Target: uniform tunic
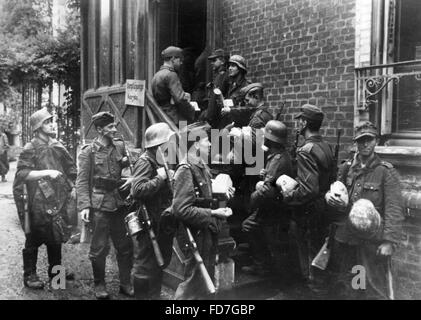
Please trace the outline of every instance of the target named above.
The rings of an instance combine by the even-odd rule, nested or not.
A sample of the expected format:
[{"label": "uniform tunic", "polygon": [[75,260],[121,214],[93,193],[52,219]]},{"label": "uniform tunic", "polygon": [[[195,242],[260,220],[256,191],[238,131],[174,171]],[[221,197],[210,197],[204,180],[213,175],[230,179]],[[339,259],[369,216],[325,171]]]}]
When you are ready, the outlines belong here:
[{"label": "uniform tunic", "polygon": [[92,143],[83,147],[79,155],[78,162],[78,174],[76,184],[79,211],[87,208],[91,209],[91,220],[93,220],[93,231],[89,257],[94,266],[94,280],[96,284],[104,281],[105,273],[105,259],[109,252],[109,238],[111,238],[117,253],[117,261],[119,266],[120,284],[128,284],[130,280],[130,273],[132,265],[132,256],[133,252],[131,239],[127,236],[124,222],[124,218],[126,213],[123,208],[124,201],[119,194],[117,184],[113,188],[98,182],[101,178],[116,182],[120,181],[123,168],[130,164],[122,159],[126,156],[123,142],[119,140],[114,140],[110,145],[104,146],[96,138]]},{"label": "uniform tunic", "polygon": [[152,80],[152,93],[158,104],[163,110],[173,121],[177,125],[181,121],[193,121],[195,113],[194,114],[194,109],[185,98],[185,94],[178,76],[174,69],[168,66],[163,65],[160,69],[154,76]]}]

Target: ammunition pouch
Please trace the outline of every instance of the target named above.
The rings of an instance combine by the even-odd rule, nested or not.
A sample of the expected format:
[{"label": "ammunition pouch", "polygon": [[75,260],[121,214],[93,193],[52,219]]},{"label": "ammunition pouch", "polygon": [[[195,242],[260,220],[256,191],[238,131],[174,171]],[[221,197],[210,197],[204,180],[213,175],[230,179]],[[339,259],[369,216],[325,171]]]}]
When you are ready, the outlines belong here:
[{"label": "ammunition pouch", "polygon": [[107,192],[110,192],[118,188],[123,184],[122,180],[118,180],[110,178],[103,177],[99,177],[95,176],[93,180],[93,187],[99,189],[103,190]]}]

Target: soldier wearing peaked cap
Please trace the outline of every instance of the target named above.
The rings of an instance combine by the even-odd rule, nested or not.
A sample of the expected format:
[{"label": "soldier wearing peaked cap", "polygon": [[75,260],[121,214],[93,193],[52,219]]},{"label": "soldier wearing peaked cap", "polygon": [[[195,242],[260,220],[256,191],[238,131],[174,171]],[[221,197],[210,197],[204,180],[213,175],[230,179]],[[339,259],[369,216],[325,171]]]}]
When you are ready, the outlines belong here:
[{"label": "soldier wearing peaked cap", "polygon": [[325,207],[324,196],[334,179],[335,170],[334,155],[329,144],[324,141],[319,132],[324,116],[323,112],[316,106],[310,104],[306,104],[301,107],[300,113],[295,118],[299,120],[300,133],[305,137],[305,142],[303,146],[298,149],[296,153],[297,169],[297,177],[298,187],[284,195],[284,200],[293,207],[293,212],[291,224],[292,233],[298,249],[299,259],[302,275],[307,282],[311,290],[316,294],[326,294],[326,280],[325,275],[309,264],[316,255],[323,244],[328,232],[328,223],[325,218]]},{"label": "soldier wearing peaked cap", "polygon": [[[30,116],[30,124],[35,136],[24,148],[19,157],[14,184],[14,194],[18,207],[20,199],[23,195],[22,191],[25,184],[28,195],[28,214],[29,230],[25,230],[26,236],[25,247],[22,251],[23,256],[24,282],[25,286],[35,289],[42,289],[43,283],[38,277],[36,269],[38,249],[42,244],[46,244],[49,264],[48,275],[51,279],[54,275],[52,271],[54,266],[60,266],[62,257],[61,252],[61,243],[66,242],[69,237],[66,218],[66,204],[76,177],[76,166],[71,156],[62,144],[53,138],[54,132],[53,116],[45,109],[41,109]],[[72,279],[74,275],[68,272],[65,279]]]},{"label": "soldier wearing peaked cap", "polygon": [[[339,201],[330,195],[326,195],[328,205],[336,209],[338,213],[337,229],[331,255],[331,259],[328,268],[333,272],[331,291],[334,297],[348,299],[358,298],[379,299],[391,299],[391,288],[388,284],[388,276],[391,266],[391,257],[401,240],[401,223],[403,219],[403,211],[401,193],[401,186],[399,176],[391,163],[381,160],[375,152],[375,148],[378,143],[378,135],[377,128],[370,122],[364,122],[356,126],[354,138],[358,151],[353,158],[348,160],[338,169],[338,180],[344,183],[348,190],[349,196],[349,205]],[[382,221],[377,232],[366,234],[357,231],[352,221],[348,219],[348,215],[356,202],[361,199],[367,199],[369,206],[366,207],[368,220],[369,211],[374,209],[378,211]],[[351,271],[354,265],[363,265],[366,271],[367,290],[353,290],[351,286],[352,276]]]},{"label": "soldier wearing peaked cap", "polygon": [[164,63],[160,69],[154,76],[152,80],[152,93],[157,103],[176,125],[178,125],[179,121],[186,121],[191,122],[194,120],[195,112],[194,107],[189,103],[191,98],[189,93],[187,93],[183,90],[178,73],[182,64],[183,56],[182,49],[177,47],[171,46],[162,51],[162,56]]},{"label": "soldier wearing peaked cap", "polygon": [[229,78],[227,70],[227,63],[228,59],[224,50],[222,49],[216,49],[208,58],[212,66],[213,76],[212,82],[207,85],[208,93],[208,106],[206,112],[201,119],[203,119],[210,123],[212,127],[218,127],[219,122],[221,119],[221,110],[222,106],[219,99],[214,95],[213,89],[218,88],[221,92],[223,97],[226,97],[228,93],[229,82]]},{"label": "soldier wearing peaked cap", "polygon": [[78,172],[76,186],[78,204],[77,205],[83,222],[92,224],[93,232],[89,255],[92,265],[94,280],[95,295],[97,299],[105,299],[109,297],[105,283],[105,268],[106,258],[109,252],[109,239],[112,239],[116,251],[120,281],[120,292],[128,296],[134,295],[131,283],[131,274],[133,249],[131,239],[127,236],[124,221],[125,214],[124,203],[118,189],[124,189],[130,186],[130,179],[124,183],[121,175],[123,168],[128,167],[129,163],[123,141],[115,138],[117,132],[113,115],[108,112],[100,112],[91,117],[98,134],[97,138],[90,144],[83,146],[78,158]]},{"label": "soldier wearing peaked cap", "polygon": [[[186,127],[180,132],[181,142],[185,144],[187,152],[176,171],[174,182],[174,191],[172,205],[174,215],[181,223],[190,228],[207,271],[213,280],[217,250],[217,239],[222,220],[230,216],[233,212],[228,208],[211,208],[212,193],[211,172],[206,163],[210,145],[209,139],[210,127],[207,123],[195,123]],[[179,284],[175,294],[175,299],[180,300],[203,298],[207,296],[206,287],[196,261],[189,247],[185,230],[181,226],[177,233],[177,240],[187,260],[185,272],[185,281]]]}]

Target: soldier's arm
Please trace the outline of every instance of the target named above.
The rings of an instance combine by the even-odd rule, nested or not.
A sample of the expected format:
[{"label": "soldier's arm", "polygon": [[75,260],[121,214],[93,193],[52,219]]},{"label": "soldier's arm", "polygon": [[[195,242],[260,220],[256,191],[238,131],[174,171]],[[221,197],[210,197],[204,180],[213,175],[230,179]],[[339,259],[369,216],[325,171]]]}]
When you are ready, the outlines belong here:
[{"label": "soldier's arm", "polygon": [[133,198],[142,200],[149,199],[156,195],[162,188],[166,183],[164,179],[157,175],[154,175],[154,170],[149,162],[149,161],[140,158],[136,163],[134,170],[133,179],[131,193]]},{"label": "soldier's arm", "polygon": [[401,224],[404,219],[403,212],[403,203],[401,193],[401,186],[399,177],[397,172],[393,167],[385,169],[384,192],[384,211],[385,222],[383,236],[383,240],[398,243],[401,241],[402,231],[402,226]]},{"label": "soldier's arm", "polygon": [[78,211],[83,211],[81,210],[87,209],[91,207],[91,198],[90,196],[91,192],[90,187],[91,176],[90,178],[91,173],[92,159],[91,155],[90,146],[88,146],[81,150],[78,159],[78,172],[76,182],[77,203]]},{"label": "soldier's arm", "polygon": [[59,171],[53,170],[36,170],[36,157],[35,150],[32,145],[33,144],[28,143],[24,148],[24,149],[20,155],[17,166],[16,178],[20,181],[33,181],[38,180],[42,178],[54,176]]},{"label": "soldier's arm", "polygon": [[179,78],[175,72],[170,72],[167,76],[168,86],[170,90],[171,95],[175,103],[179,104],[185,102],[183,103],[188,103],[186,99],[185,98],[185,93],[182,87],[182,85],[179,79]]},{"label": "soldier's arm", "polygon": [[317,164],[315,160],[311,154],[307,152],[303,151],[298,151],[297,156],[297,179],[298,185],[289,198],[288,203],[295,205],[301,205],[306,203],[316,197],[319,193],[319,176]]},{"label": "soldier's arm", "polygon": [[178,169],[175,175],[174,188],[174,193],[172,205],[173,205],[173,210],[175,217],[190,226],[192,226],[198,229],[204,229],[208,228],[210,224],[216,223],[214,218],[211,215],[211,209],[207,208],[201,208],[195,206],[196,197],[194,192],[193,177],[191,171],[188,167],[182,166],[178,168]]}]

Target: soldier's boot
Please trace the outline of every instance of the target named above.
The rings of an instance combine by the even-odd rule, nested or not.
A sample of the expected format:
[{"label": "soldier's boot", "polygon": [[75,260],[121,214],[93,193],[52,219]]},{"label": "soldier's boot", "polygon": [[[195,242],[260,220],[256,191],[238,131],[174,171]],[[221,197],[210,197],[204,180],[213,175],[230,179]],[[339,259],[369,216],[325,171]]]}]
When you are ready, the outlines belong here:
[{"label": "soldier's boot", "polygon": [[29,288],[34,289],[43,289],[44,284],[39,278],[36,273],[36,266],[37,256],[38,250],[33,248],[29,249],[24,248],[22,251],[23,258],[24,278],[24,285]]},{"label": "soldier's boot", "polygon": [[[50,281],[51,281],[53,277],[57,274],[58,270],[56,273],[52,273],[54,266],[61,266],[61,244],[55,244],[53,245],[47,245],[48,262],[49,262],[48,274]],[[65,279],[68,280],[74,280],[74,273],[70,271],[66,268],[65,271]]]},{"label": "soldier's boot", "polygon": [[133,278],[134,291],[135,297],[138,300],[146,300],[150,298],[150,281],[148,276],[142,275],[137,275],[135,274]]},{"label": "soldier's boot", "polygon": [[94,279],[94,283],[95,297],[99,300],[109,299],[109,294],[106,289],[105,282],[105,258],[104,261],[92,261],[92,266]]},{"label": "soldier's boot", "polygon": [[118,255],[117,258],[118,265],[119,269],[120,287],[120,293],[129,297],[133,297],[135,296],[133,287],[131,283],[131,271],[133,263],[132,264],[131,254],[127,254],[123,255]]}]

